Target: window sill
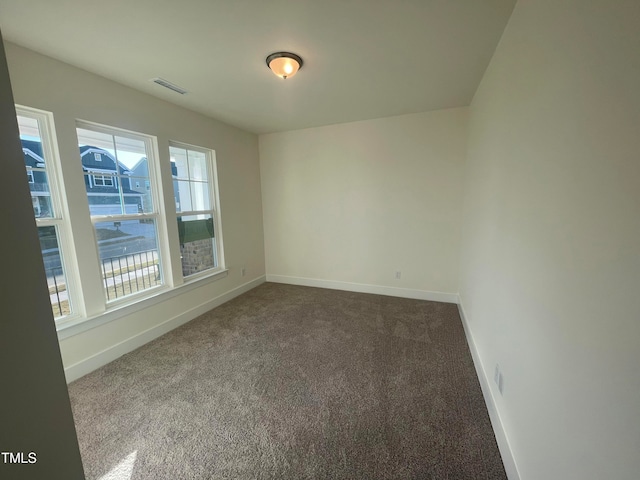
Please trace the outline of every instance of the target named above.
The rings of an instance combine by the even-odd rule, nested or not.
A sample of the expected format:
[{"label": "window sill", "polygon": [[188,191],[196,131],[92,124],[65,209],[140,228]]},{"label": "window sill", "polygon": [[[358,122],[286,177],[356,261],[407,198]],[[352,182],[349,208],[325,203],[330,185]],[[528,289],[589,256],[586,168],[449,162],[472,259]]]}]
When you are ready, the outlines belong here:
[{"label": "window sill", "polygon": [[148,296],[136,301],[125,305],[109,306],[106,311],[98,315],[87,318],[76,317],[66,319],[56,325],[58,339],[62,340],[76,335],[147,308],[210,283],[217,281],[228,276],[228,269],[223,269],[210,274],[189,280],[181,285],[172,288],[166,287],[161,287]]}]

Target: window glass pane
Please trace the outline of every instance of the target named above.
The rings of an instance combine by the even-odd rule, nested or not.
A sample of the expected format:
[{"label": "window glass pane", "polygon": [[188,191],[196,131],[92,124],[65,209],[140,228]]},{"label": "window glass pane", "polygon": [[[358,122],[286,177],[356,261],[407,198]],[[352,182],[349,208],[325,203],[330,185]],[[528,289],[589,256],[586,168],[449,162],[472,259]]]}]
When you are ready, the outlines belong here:
[{"label": "window glass pane", "polygon": [[57,318],[70,314],[71,310],[67,288],[67,283],[60,250],[57,231],[55,226],[38,227],[41,248],[48,286],[50,299],[54,316]]},{"label": "window glass pane", "polygon": [[116,156],[120,169],[120,173],[127,174],[131,174],[142,177],[149,177],[146,155],[146,146],[144,141],[137,139],[133,139],[125,137],[115,136]]},{"label": "window glass pane", "polygon": [[[91,214],[93,218],[100,259],[100,267],[107,300],[112,301],[162,284],[162,278],[156,218],[158,212],[153,202],[151,179],[153,158],[149,159],[147,146],[152,139],[142,135],[117,132],[109,133],[108,127],[96,127],[103,132],[95,132],[88,128],[77,128],[78,140]],[[124,215],[147,214],[147,218],[132,220],[123,218]],[[98,217],[110,215],[109,220]]]},{"label": "window glass pane", "polygon": [[[187,147],[170,146],[171,165],[175,165],[173,182],[176,205],[179,241],[181,252],[182,269],[183,277],[187,277],[219,266],[218,259],[218,247],[214,230],[214,206],[211,199],[214,191],[213,177],[210,162],[212,151],[193,150]],[[193,215],[182,215],[186,213],[197,213]]]},{"label": "window glass pane", "polygon": [[140,177],[121,177],[126,205],[136,204],[139,213],[150,213],[154,211],[151,193],[149,186],[149,182],[148,178]]},{"label": "window glass pane", "polygon": [[108,300],[114,300],[162,284],[157,237],[156,225],[154,220],[138,220],[99,222],[94,225],[99,249],[102,277]]},{"label": "window glass pane", "polygon": [[188,167],[187,160],[187,151],[184,149],[171,146],[170,149],[170,157],[172,164],[173,175],[181,179],[188,179],[189,177]]},{"label": "window glass pane", "polygon": [[126,193],[127,191],[123,195],[123,199],[125,214],[130,214],[149,213],[153,211],[151,203],[151,197],[148,192],[144,195],[136,193]]},{"label": "window glass pane", "polygon": [[208,183],[195,182],[191,182],[191,191],[192,211],[210,210],[211,206],[210,207],[209,187]]},{"label": "window glass pane", "polygon": [[77,128],[78,142],[80,146],[90,146],[107,151],[109,154],[115,157],[115,148],[113,136],[109,134],[81,128]]},{"label": "window glass pane", "polygon": [[[26,180],[29,186],[33,210],[38,230],[42,255],[54,318],[58,319],[72,313],[72,306],[69,297],[68,284],[60,241],[64,225],[63,220],[55,210],[55,198],[51,195],[56,193],[55,173],[54,138],[50,137],[48,125],[51,118],[44,112],[37,112],[16,106],[17,120],[26,172]],[[45,220],[47,225],[43,226]]]},{"label": "window glass pane", "polygon": [[189,176],[191,180],[207,181],[208,178],[207,173],[207,167],[206,156],[204,153],[195,151],[188,151]]},{"label": "window glass pane", "polygon": [[36,139],[40,142],[40,132],[38,123],[37,119],[20,115],[17,117],[20,135],[22,137]]},{"label": "window glass pane", "polygon": [[[85,185],[87,192],[89,206],[91,215],[116,215],[123,214],[123,207],[122,198],[120,194],[119,182],[118,177],[107,174],[91,173],[93,174],[85,174]],[[129,207],[127,213],[138,213],[137,207],[135,208]]]},{"label": "window glass pane", "polygon": [[146,144],[143,140],[120,136],[78,128],[78,139],[83,169],[85,173],[85,185],[89,199],[91,216],[106,215],[151,213],[155,211],[150,185],[149,170],[146,148]]},{"label": "window glass pane", "polygon": [[35,118],[26,117],[19,115],[17,117],[26,171],[27,179],[30,189],[36,218],[50,218],[54,216],[53,204],[52,204],[49,184],[46,172],[46,165],[44,157],[42,142],[38,122]]},{"label": "window glass pane", "polygon": [[31,198],[33,207],[34,213],[35,218],[48,218],[52,217],[52,209],[51,200],[50,196],[40,195],[33,195],[33,193]]},{"label": "window glass pane", "polygon": [[188,211],[192,211],[192,204],[190,190],[190,182],[186,181],[174,181],[174,193],[176,201],[176,211],[179,212]]},{"label": "window glass pane", "polygon": [[43,170],[34,170],[28,171],[28,178],[34,212],[35,218],[53,218],[53,209],[49,187],[49,184],[46,172]]},{"label": "window glass pane", "polygon": [[178,227],[181,244],[180,246],[181,250],[182,272],[185,277],[217,266],[214,229],[213,228],[213,219],[211,215],[200,215],[196,216],[186,216],[178,217]]}]

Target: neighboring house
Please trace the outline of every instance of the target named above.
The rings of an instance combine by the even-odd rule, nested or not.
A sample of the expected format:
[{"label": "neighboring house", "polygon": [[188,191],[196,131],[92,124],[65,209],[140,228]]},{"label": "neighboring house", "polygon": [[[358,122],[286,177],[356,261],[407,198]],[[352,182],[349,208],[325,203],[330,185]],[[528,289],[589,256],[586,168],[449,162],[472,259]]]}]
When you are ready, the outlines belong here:
[{"label": "neighboring house", "polygon": [[[134,214],[142,211],[143,199],[143,194],[131,188],[130,170],[116,160],[108,151],[92,146],[81,146],[80,150],[83,171],[85,172],[85,185],[88,196],[91,215],[104,215],[121,213],[120,193],[125,207],[125,213]],[[30,188],[35,217],[47,217],[52,215],[51,200],[45,169],[45,161],[43,155],[41,142],[37,140],[21,139],[27,176]]]},{"label": "neighboring house", "polygon": [[[108,151],[95,147],[86,145],[79,147],[82,161],[82,167],[85,173],[85,181],[91,214],[98,215],[118,214],[123,213],[120,206],[120,199],[121,193],[125,209],[124,213],[135,214],[143,211],[143,196],[137,191],[132,189],[131,171],[115,159]],[[117,187],[120,180],[120,188]]]},{"label": "neighboring house", "polygon": [[52,216],[51,205],[51,199],[47,181],[46,174],[44,170],[45,164],[42,151],[42,146],[40,142],[31,140],[22,140],[22,146],[29,185],[33,205],[34,213],[37,218]]},{"label": "neighboring house", "polygon": [[[88,145],[80,146],[80,151],[91,215],[105,215],[122,213],[120,205],[120,192],[125,206],[125,213],[132,214],[143,212],[146,201],[150,201],[150,187],[148,165],[147,159],[143,156],[133,168],[129,169],[117,160],[106,150]],[[21,139],[27,176],[32,198],[34,213],[37,218],[52,216],[51,197],[47,181],[41,142],[37,140]],[[177,169],[173,161],[171,165],[176,205],[179,206],[179,195],[176,183]]]},{"label": "neighboring house", "polygon": [[149,177],[148,162],[146,157],[142,157],[131,169],[131,189],[136,191],[144,195],[149,195],[150,189],[150,182]]},{"label": "neighboring house", "polygon": [[[139,192],[144,195],[150,195],[150,182],[149,177],[148,162],[146,157],[142,157],[131,169],[131,189]],[[179,196],[177,180],[177,167],[174,161],[171,161],[171,172],[172,172],[174,196],[176,207],[179,210]]]},{"label": "neighboring house", "polygon": [[180,202],[179,185],[177,180],[178,174],[176,163],[173,159],[170,163],[171,164],[171,168],[173,183],[174,198],[177,212],[180,210]]}]

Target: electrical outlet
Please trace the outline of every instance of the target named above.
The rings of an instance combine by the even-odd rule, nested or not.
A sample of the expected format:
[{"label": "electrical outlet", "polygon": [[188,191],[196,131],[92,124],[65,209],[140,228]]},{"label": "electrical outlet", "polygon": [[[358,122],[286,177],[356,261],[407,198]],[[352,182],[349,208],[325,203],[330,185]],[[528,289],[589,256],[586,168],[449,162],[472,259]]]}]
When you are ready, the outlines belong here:
[{"label": "electrical outlet", "polygon": [[395,279],[401,279],[401,271],[397,270],[399,271],[395,271]]},{"label": "electrical outlet", "polygon": [[504,381],[503,374],[501,373],[499,374],[498,385],[498,389],[501,395],[503,394]]},{"label": "electrical outlet", "polygon": [[245,276],[246,274],[246,268],[244,265],[240,270],[241,276]]}]

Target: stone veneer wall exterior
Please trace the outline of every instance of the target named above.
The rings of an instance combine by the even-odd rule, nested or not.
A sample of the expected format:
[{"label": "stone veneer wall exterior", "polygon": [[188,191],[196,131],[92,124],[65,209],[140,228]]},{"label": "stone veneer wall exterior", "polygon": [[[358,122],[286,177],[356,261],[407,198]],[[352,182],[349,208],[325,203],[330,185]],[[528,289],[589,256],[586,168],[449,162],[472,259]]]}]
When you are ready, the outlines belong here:
[{"label": "stone veneer wall exterior", "polygon": [[181,245],[182,267],[182,272],[185,277],[213,267],[215,266],[213,252],[213,239],[204,239],[191,242]]}]

